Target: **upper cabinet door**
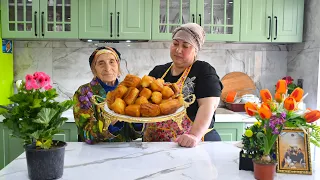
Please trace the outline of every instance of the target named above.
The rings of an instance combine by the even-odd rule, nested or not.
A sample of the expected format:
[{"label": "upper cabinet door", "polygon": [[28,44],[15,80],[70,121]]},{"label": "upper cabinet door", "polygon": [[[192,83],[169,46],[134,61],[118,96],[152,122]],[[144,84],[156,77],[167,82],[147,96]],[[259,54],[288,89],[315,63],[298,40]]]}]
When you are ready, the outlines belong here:
[{"label": "upper cabinet door", "polygon": [[272,41],[275,42],[302,42],[303,31],[304,1],[305,0],[274,0],[273,3],[273,37]]},{"label": "upper cabinet door", "polygon": [[148,0],[116,0],[116,21],[115,25],[116,33],[116,38],[124,40],[124,39],[137,40],[151,40],[151,19],[152,15],[151,11],[152,5],[152,1]]},{"label": "upper cabinet door", "polygon": [[68,39],[72,38],[74,39],[78,39],[78,0],[40,0],[40,12],[39,16],[40,22],[40,38],[49,38]]},{"label": "upper cabinet door", "polygon": [[203,27],[206,33],[206,40],[211,41],[239,41],[240,17],[240,0],[198,0],[197,23]]},{"label": "upper cabinet door", "polygon": [[40,34],[39,33],[39,1],[35,0],[36,1],[18,0],[1,0],[1,10],[2,38],[21,38],[30,39],[39,38]]},{"label": "upper cabinet door", "polygon": [[177,27],[182,24],[192,22],[196,22],[197,18],[197,0],[153,0],[152,17],[152,40],[172,40],[172,31]]},{"label": "upper cabinet door", "polygon": [[241,0],[241,30],[240,41],[245,42],[271,42],[272,36],[272,0]]},{"label": "upper cabinet door", "polygon": [[79,3],[79,39],[115,39],[116,35],[116,23],[115,4],[115,0],[80,0]]}]

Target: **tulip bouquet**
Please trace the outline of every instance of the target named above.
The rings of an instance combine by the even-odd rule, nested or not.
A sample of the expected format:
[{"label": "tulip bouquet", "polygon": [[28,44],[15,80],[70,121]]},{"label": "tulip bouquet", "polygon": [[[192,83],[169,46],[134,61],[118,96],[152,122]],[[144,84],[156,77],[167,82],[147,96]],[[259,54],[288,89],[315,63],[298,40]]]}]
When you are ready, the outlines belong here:
[{"label": "tulip bouquet", "polygon": [[56,102],[55,99],[58,95],[55,89],[51,85],[49,76],[43,72],[36,72],[32,75],[26,75],[25,81],[17,81],[17,86],[18,92],[9,98],[13,104],[6,106],[0,106],[6,110],[0,113],[6,118],[3,121],[4,125],[11,129],[13,136],[23,139],[26,144],[31,144],[32,142],[36,142],[36,146],[41,149],[50,149],[53,143],[52,138],[56,133],[60,132],[60,128],[68,118],[61,117],[63,112],[67,110],[73,106],[73,100],[68,100],[61,102]]},{"label": "tulip bouquet", "polygon": [[[260,160],[260,162],[268,163],[275,162],[275,157],[271,157],[275,142],[283,128],[288,127],[297,127],[302,129],[305,133],[309,133],[310,142],[320,147],[320,126],[317,126],[314,122],[320,118],[320,111],[308,109],[306,110],[298,109],[298,105],[308,94],[304,94],[304,90],[298,87],[293,90],[291,94],[288,94],[288,88],[286,80],[281,79],[277,83],[276,88],[276,92],[273,97],[268,89],[263,89],[260,91],[261,103],[257,104],[249,102],[245,104],[246,113],[250,116],[254,116],[259,124],[260,129],[256,127],[256,131],[251,131],[255,128],[253,127],[248,128],[243,139],[250,139],[251,136],[257,138],[252,141],[258,141],[261,143],[255,142],[256,146],[261,148],[255,151],[258,152],[261,150],[262,154],[257,154],[256,160]],[[247,147],[249,145],[243,144]]]}]

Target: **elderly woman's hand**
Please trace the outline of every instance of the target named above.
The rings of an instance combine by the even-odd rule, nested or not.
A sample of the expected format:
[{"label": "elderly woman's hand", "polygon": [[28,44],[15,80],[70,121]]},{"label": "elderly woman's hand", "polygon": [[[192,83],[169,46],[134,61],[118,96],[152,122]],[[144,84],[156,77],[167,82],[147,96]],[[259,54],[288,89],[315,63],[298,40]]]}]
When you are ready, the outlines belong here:
[{"label": "elderly woman's hand", "polygon": [[196,137],[195,135],[189,134],[184,134],[182,135],[177,137],[177,139],[175,140],[180,146],[185,147],[194,147],[200,142],[201,138]]}]

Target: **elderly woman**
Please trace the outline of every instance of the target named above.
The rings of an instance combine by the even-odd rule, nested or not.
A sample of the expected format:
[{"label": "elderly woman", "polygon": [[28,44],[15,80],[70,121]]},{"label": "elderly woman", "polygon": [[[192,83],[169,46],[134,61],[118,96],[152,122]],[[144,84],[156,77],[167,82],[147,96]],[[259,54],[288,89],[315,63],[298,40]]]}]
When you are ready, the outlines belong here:
[{"label": "elderly woman", "polygon": [[141,124],[134,124],[115,121],[108,127],[104,127],[104,119],[101,112],[92,101],[91,96],[96,95],[106,99],[106,94],[116,88],[119,82],[118,78],[120,75],[120,65],[121,55],[115,48],[109,47],[100,47],[93,52],[89,59],[89,64],[94,77],[91,82],[80,86],[75,93],[73,98],[76,103],[73,109],[74,113],[74,118],[78,129],[79,141],[84,141],[90,144],[101,142],[101,141],[114,142],[131,141],[140,137],[141,137],[143,125]]},{"label": "elderly woman", "polygon": [[214,68],[207,62],[196,60],[197,54],[204,43],[205,33],[202,27],[194,23],[189,23],[181,26],[174,30],[172,37],[173,40],[170,49],[170,55],[172,62],[156,66],[148,75],[158,78],[163,78],[166,82],[177,83],[180,89],[185,98],[192,94],[196,95],[196,101],[187,108],[187,114],[184,118],[182,124],[183,129],[181,130],[175,122],[171,120],[159,123],[146,124],[143,140],[146,141],[176,141],[180,146],[189,147],[194,147],[201,141],[221,141],[219,134],[213,129],[215,120],[215,111],[219,103],[221,93],[223,86]]}]

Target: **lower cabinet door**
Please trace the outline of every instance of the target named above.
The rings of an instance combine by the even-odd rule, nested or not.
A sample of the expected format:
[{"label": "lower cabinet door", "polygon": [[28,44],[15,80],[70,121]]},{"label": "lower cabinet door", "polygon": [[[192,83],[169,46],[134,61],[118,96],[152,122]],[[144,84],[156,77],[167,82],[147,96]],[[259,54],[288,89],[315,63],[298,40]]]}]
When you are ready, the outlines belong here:
[{"label": "lower cabinet door", "polygon": [[215,125],[215,129],[219,134],[223,142],[224,141],[240,141],[243,134],[244,133],[245,125],[246,124],[242,123],[226,122],[227,123],[216,122]]}]

